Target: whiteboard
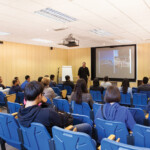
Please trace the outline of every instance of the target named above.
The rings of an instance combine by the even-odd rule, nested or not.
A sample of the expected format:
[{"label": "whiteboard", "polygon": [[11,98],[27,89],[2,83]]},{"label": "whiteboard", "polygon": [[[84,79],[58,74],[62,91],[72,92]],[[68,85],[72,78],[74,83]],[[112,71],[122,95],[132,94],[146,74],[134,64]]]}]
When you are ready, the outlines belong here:
[{"label": "whiteboard", "polygon": [[73,81],[72,68],[72,66],[62,66],[62,81],[66,81],[65,76],[68,75],[70,76],[70,80]]}]

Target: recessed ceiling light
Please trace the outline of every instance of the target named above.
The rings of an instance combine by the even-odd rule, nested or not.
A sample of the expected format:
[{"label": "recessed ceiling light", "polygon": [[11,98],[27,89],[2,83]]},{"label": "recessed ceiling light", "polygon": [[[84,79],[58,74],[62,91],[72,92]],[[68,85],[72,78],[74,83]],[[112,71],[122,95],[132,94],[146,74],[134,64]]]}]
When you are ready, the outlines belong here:
[{"label": "recessed ceiling light", "polygon": [[54,41],[44,39],[36,38],[31,40],[33,41],[45,43],[52,43]]},{"label": "recessed ceiling light", "polygon": [[42,9],[38,11],[33,12],[43,16],[53,19],[57,21],[63,22],[63,23],[76,21],[77,19],[73,17],[72,17],[60,12],[50,8],[44,8],[46,9]]},{"label": "recessed ceiling light", "polygon": [[113,40],[120,43],[130,43],[134,42],[129,40],[123,39],[125,40]]},{"label": "recessed ceiling light", "polygon": [[9,35],[11,33],[4,32],[0,32],[0,35]]},{"label": "recessed ceiling light", "polygon": [[112,34],[108,32],[101,29],[94,29],[89,31],[91,31],[91,32],[96,34],[100,36],[112,36]]}]

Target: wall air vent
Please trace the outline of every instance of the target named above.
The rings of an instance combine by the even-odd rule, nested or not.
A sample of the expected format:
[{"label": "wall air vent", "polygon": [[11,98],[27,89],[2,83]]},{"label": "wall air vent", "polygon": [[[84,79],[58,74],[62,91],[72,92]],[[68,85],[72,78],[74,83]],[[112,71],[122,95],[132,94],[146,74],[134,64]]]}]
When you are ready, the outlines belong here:
[{"label": "wall air vent", "polygon": [[39,14],[39,15],[47,17],[53,19],[57,21],[64,22],[62,23],[72,22],[78,20],[76,18],[72,17],[60,12],[50,8],[44,8],[46,9],[42,9],[38,11],[36,11],[33,13]]}]

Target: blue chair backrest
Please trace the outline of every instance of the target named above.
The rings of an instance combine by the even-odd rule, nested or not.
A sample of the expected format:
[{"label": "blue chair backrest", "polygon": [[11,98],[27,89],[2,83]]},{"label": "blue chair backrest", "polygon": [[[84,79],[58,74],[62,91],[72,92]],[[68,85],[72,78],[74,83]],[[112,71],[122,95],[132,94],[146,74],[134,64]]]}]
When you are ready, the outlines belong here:
[{"label": "blue chair backrest", "polygon": [[67,91],[67,95],[71,95],[72,91],[72,90],[71,86],[68,86],[64,85],[64,89],[68,90]]},{"label": "blue chair backrest", "polygon": [[147,95],[146,94],[136,93],[134,94],[133,95],[133,105],[138,106],[145,106],[146,108],[147,102]]},{"label": "blue chair backrest", "polygon": [[104,138],[101,143],[101,149],[104,150],[148,150],[148,148],[143,148],[135,146],[130,145],[117,142],[115,142],[115,141]]},{"label": "blue chair backrest", "polygon": [[6,95],[2,92],[0,90],[0,106],[5,106],[6,105],[5,98],[6,100]]},{"label": "blue chair backrest", "polygon": [[99,118],[98,117],[95,121],[96,129],[98,140],[98,142],[101,142],[102,138],[107,138],[112,134],[113,134],[117,137],[115,138],[120,138],[120,142],[124,143],[128,143],[127,142],[128,131],[125,124],[121,122],[117,122],[104,120]]},{"label": "blue chair backrest", "polygon": [[88,103],[84,102],[83,102],[80,104],[75,103],[75,101],[71,101],[71,105],[73,113],[78,114],[85,115],[90,117],[91,109]]},{"label": "blue chair backrest", "polygon": [[137,93],[137,90],[138,88],[133,87],[132,90],[133,95],[135,93]]},{"label": "blue chair backrest", "polygon": [[9,113],[11,114],[19,111],[20,107],[21,107],[20,104],[11,102],[7,102]]},{"label": "blue chair backrest", "polygon": [[23,92],[19,92],[16,94],[16,98],[15,102],[18,103],[23,103],[24,97],[24,93]]},{"label": "blue chair backrest", "polygon": [[127,105],[131,105],[131,97],[130,93],[125,94],[124,95],[122,91],[121,94],[121,99],[120,103],[123,104]]},{"label": "blue chair backrest", "polygon": [[93,122],[88,116],[76,114],[72,114],[73,118],[73,125],[81,124],[82,123],[87,123],[91,125],[92,126],[93,126]]},{"label": "blue chair backrest", "polygon": [[39,123],[31,123],[31,126],[27,128],[22,126],[21,125],[22,133],[23,137],[24,147],[29,150],[51,150],[51,137],[44,125],[43,125]]},{"label": "blue chair backrest", "polygon": [[150,91],[140,91],[140,93],[148,95],[147,96],[147,98],[150,98]]},{"label": "blue chair backrest", "polygon": [[57,95],[60,96],[61,94],[60,89],[57,87],[52,87],[52,88]]},{"label": "blue chair backrest", "polygon": [[106,90],[104,90],[103,93],[103,98],[105,96]]},{"label": "blue chair backrest", "polygon": [[102,102],[102,96],[100,91],[98,91],[90,90],[90,93],[92,97],[93,101],[100,102]]},{"label": "blue chair backrest", "polygon": [[21,149],[21,142],[19,140],[18,129],[19,131],[19,125],[15,118],[11,114],[1,113],[0,114],[0,137],[4,140],[10,145],[16,148]]},{"label": "blue chair backrest", "polygon": [[130,111],[136,123],[139,124],[144,125],[145,115],[144,116],[144,111],[142,109],[138,108],[129,108]]},{"label": "blue chair backrest", "polygon": [[57,87],[61,90],[65,89],[63,88],[63,84],[58,84]]},{"label": "blue chair backrest", "polygon": [[89,135],[85,134],[85,133],[69,131],[55,126],[55,127],[52,128],[53,137],[55,144],[55,150],[96,150],[96,147],[94,142]]},{"label": "blue chair backrest", "polygon": [[135,146],[146,147],[150,148],[150,127],[145,126],[136,124],[134,127],[133,131],[134,141]]},{"label": "blue chair backrest", "polygon": [[70,112],[70,106],[68,101],[64,99],[53,99],[53,103],[59,111]]},{"label": "blue chair backrest", "polygon": [[94,103],[93,106],[94,117],[95,119],[95,117],[97,113],[97,112],[103,104]]},{"label": "blue chair backrest", "polygon": [[47,102],[45,103],[52,104],[51,100],[50,99],[46,97],[47,98]]}]

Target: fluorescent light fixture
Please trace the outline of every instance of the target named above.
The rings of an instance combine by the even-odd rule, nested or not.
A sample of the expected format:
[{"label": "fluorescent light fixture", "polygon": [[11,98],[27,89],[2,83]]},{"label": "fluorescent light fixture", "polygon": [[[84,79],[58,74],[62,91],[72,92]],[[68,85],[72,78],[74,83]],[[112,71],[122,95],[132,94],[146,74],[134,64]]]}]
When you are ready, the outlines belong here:
[{"label": "fluorescent light fixture", "polygon": [[115,40],[116,42],[123,43],[132,43],[132,41],[124,39],[125,40]]},{"label": "fluorescent light fixture", "polygon": [[77,19],[73,17],[72,17],[60,12],[50,8],[44,8],[46,9],[42,9],[38,11],[33,12],[43,16],[53,19],[57,21],[63,22],[63,23],[76,21]]},{"label": "fluorescent light fixture", "polygon": [[35,38],[31,40],[33,41],[45,43],[52,43],[54,41],[47,40],[45,39]]},{"label": "fluorescent light fixture", "polygon": [[101,29],[94,29],[89,31],[91,31],[91,32],[96,34],[100,36],[112,36],[112,34],[108,32]]},{"label": "fluorescent light fixture", "polygon": [[0,32],[0,35],[9,35],[11,33],[4,32]]}]

